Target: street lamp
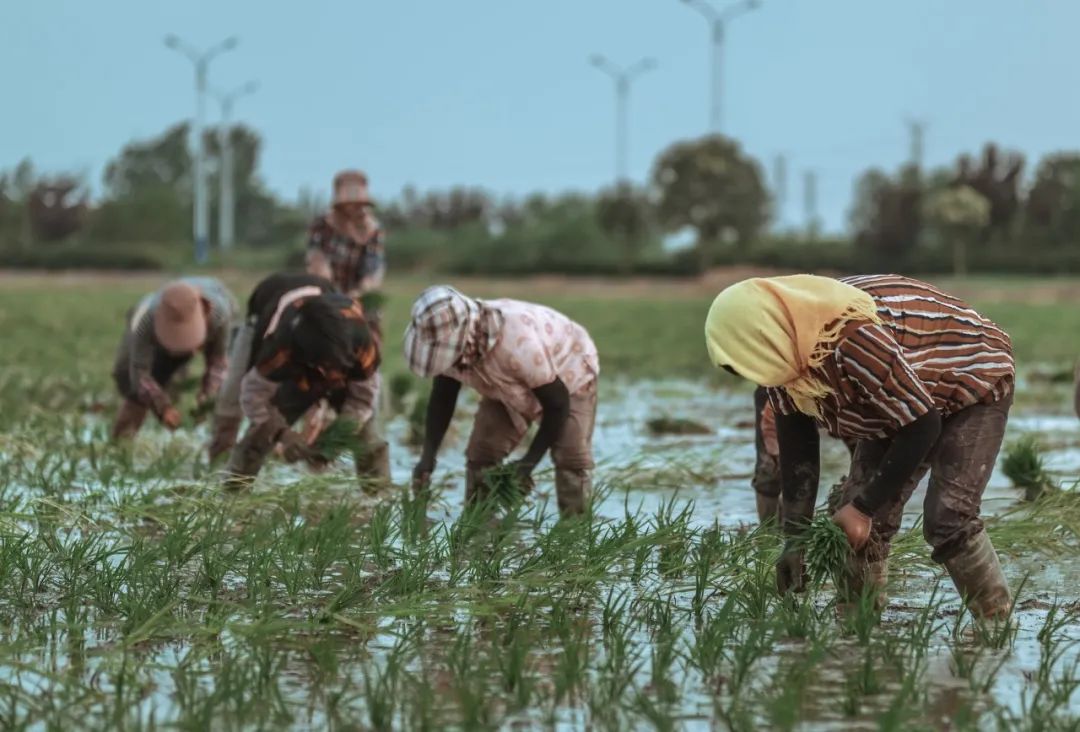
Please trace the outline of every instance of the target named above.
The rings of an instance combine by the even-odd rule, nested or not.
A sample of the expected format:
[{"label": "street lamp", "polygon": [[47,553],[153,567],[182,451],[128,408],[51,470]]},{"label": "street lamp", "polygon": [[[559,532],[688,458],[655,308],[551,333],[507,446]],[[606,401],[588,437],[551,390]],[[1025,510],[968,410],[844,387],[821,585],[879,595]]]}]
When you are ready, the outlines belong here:
[{"label": "street lamp", "polygon": [[631,83],[640,75],[657,67],[653,58],[643,58],[632,65],[624,68],[617,66],[600,54],[590,57],[590,63],[596,68],[609,76],[615,84],[616,102],[616,184],[625,181],[627,177],[627,150],[628,136],[627,125],[628,101]]},{"label": "street lamp", "polygon": [[194,208],[193,221],[196,263],[206,263],[208,256],[208,221],[209,215],[205,176],[205,152],[202,138],[205,112],[205,101],[208,65],[211,60],[218,55],[236,47],[238,39],[232,36],[205,51],[201,51],[183,41],[175,35],[169,34],[164,40],[166,46],[186,56],[194,64],[196,87],[196,112],[193,130],[195,141],[194,190]]},{"label": "street lamp", "polygon": [[220,104],[221,110],[221,121],[218,131],[218,136],[221,159],[221,165],[219,173],[220,186],[219,197],[219,243],[222,251],[232,250],[235,239],[235,207],[233,157],[229,125],[234,104],[240,98],[254,93],[258,88],[257,82],[250,81],[228,93],[211,92]]},{"label": "street lamp", "polygon": [[680,0],[685,4],[697,10],[711,26],[712,53],[711,66],[711,93],[710,130],[717,133],[722,132],[721,102],[722,80],[722,49],[725,37],[726,24],[734,18],[761,7],[761,0],[744,0],[721,11],[716,9],[705,0]]}]

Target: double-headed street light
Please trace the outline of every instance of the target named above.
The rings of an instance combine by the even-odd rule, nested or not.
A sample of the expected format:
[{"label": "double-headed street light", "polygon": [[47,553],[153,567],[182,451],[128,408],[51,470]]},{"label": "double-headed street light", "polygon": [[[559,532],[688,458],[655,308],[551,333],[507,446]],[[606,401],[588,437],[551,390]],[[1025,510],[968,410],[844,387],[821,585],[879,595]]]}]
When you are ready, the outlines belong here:
[{"label": "double-headed street light", "polygon": [[254,93],[258,88],[257,82],[250,81],[245,84],[227,93],[211,91],[221,108],[221,121],[218,130],[218,137],[221,160],[219,175],[220,185],[219,198],[219,243],[222,251],[232,250],[235,240],[235,205],[233,153],[230,134],[230,125],[234,103],[240,98]]},{"label": "double-headed street light", "polygon": [[616,96],[616,184],[621,183],[627,179],[628,130],[627,125],[628,103],[631,84],[638,76],[656,67],[655,59],[644,58],[625,68],[617,66],[601,55],[593,55],[590,60],[592,65],[609,76],[615,84]]},{"label": "double-headed street light", "polygon": [[206,263],[209,253],[208,228],[209,211],[205,175],[205,154],[202,136],[204,124],[208,69],[209,63],[213,58],[236,47],[238,40],[234,35],[207,50],[201,51],[183,41],[175,35],[169,34],[164,40],[166,46],[186,56],[194,64],[196,87],[196,112],[193,129],[195,142],[194,179],[194,201],[193,228],[196,263]]},{"label": "double-headed street light", "polygon": [[727,23],[736,17],[761,7],[761,0],[745,0],[719,11],[705,0],[682,0],[682,2],[698,11],[710,25],[711,29],[712,57],[710,63],[711,73],[710,131],[718,133],[722,131],[722,53]]}]

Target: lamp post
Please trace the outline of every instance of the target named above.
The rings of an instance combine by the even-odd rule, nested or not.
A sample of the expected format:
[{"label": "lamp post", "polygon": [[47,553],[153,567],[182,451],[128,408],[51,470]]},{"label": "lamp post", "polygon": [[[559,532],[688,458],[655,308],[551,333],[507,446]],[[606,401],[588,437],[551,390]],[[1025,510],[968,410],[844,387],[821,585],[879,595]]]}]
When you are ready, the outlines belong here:
[{"label": "lamp post", "polygon": [[590,63],[596,68],[609,76],[614,81],[616,96],[616,185],[627,179],[628,131],[628,103],[631,84],[638,76],[657,67],[653,58],[644,58],[625,68],[617,66],[601,55],[596,54],[590,58]]},{"label": "lamp post", "polygon": [[682,2],[698,11],[710,25],[712,50],[710,65],[711,84],[710,95],[710,130],[715,133],[722,132],[722,54],[727,23],[737,17],[761,7],[761,0],[744,0],[723,10],[718,10],[704,0],[682,0]]},{"label": "lamp post", "polygon": [[192,130],[195,138],[193,231],[194,237],[196,262],[201,264],[206,262],[209,254],[208,227],[209,214],[205,175],[205,152],[202,138],[203,134],[208,68],[210,61],[217,56],[236,47],[238,41],[234,35],[205,51],[201,51],[181,40],[175,35],[169,34],[165,39],[165,45],[187,57],[193,64],[195,71],[196,93],[196,113]]},{"label": "lamp post", "polygon": [[218,131],[218,138],[221,158],[219,202],[219,245],[224,252],[233,249],[235,239],[235,203],[233,154],[230,135],[230,123],[234,104],[240,98],[254,93],[258,88],[257,82],[250,81],[228,93],[212,92],[221,106],[221,121]]}]

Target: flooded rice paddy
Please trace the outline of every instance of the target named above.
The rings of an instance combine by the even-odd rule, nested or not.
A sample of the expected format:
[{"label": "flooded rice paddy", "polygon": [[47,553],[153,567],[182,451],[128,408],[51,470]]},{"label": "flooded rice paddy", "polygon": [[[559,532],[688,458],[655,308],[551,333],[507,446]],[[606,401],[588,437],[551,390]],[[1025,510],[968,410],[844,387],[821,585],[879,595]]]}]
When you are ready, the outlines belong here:
[{"label": "flooded rice paddy", "polygon": [[[972,625],[943,572],[930,562],[918,528],[922,489],[911,499],[892,563],[888,607],[879,620],[868,606],[840,619],[827,584],[790,603],[776,597],[772,565],[780,542],[771,532],[755,530],[751,394],[680,382],[605,382],[595,438],[597,497],[592,521],[556,522],[550,471],[540,472],[537,492],[526,504],[497,512],[462,511],[462,456],[472,404],[464,403],[440,457],[436,498],[425,504],[398,490],[361,490],[345,464],[316,475],[278,464],[266,470],[252,494],[224,495],[197,453],[205,426],[172,435],[148,428],[131,450],[103,447],[108,414],[36,414],[0,436],[0,486],[0,728],[28,728],[567,729],[1076,729],[1080,723],[1080,500],[1069,490],[1080,473],[1080,421],[1066,411],[1071,400],[1063,387],[1048,387],[1036,404],[1015,407],[1008,440],[1034,433],[1045,449],[1046,466],[1067,490],[1031,507],[997,470],[983,505],[1019,604],[1010,625],[985,628]],[[407,485],[415,458],[406,407],[387,421],[396,483]],[[659,416],[695,420],[708,434],[652,436],[646,422]],[[820,499],[845,470],[845,449],[828,441]]]}]

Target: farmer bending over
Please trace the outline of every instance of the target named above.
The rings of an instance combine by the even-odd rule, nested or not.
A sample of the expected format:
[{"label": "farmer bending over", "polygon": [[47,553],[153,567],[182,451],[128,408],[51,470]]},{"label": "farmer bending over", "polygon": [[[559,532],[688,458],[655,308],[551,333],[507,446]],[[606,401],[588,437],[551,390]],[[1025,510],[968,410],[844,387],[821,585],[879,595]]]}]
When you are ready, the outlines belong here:
[{"label": "farmer bending over", "polygon": [[414,489],[426,490],[436,463],[436,455],[451,421],[462,383],[472,387],[482,396],[467,448],[466,503],[471,504],[487,498],[483,472],[501,463],[523,439],[530,423],[539,420],[539,428],[526,454],[512,465],[524,490],[532,488],[531,472],[550,448],[555,470],[555,484],[559,510],[563,517],[583,513],[588,505],[593,464],[591,443],[597,403],[598,358],[596,348],[584,328],[563,315],[544,306],[507,299],[484,301],[469,298],[451,287],[437,286],[426,289],[414,304],[405,337],[405,356],[411,370],[421,377],[435,377],[429,402],[422,455],[414,471]]},{"label": "farmer bending over", "polygon": [[142,425],[149,409],[170,431],[180,427],[181,416],[166,390],[173,378],[200,351],[204,354],[206,365],[197,399],[200,404],[216,395],[226,370],[226,359],[230,329],[238,311],[235,299],[220,281],[207,277],[187,277],[169,283],[156,292],[147,295],[129,312],[113,370],[113,379],[124,400],[112,429],[112,439],[132,438]]},{"label": "farmer bending over", "polygon": [[360,425],[359,441],[367,448],[355,468],[362,477],[389,478],[388,446],[378,432],[374,416],[377,392],[376,371],[380,358],[379,341],[369,327],[358,302],[336,291],[331,283],[323,278],[301,274],[276,274],[260,282],[249,300],[247,321],[234,346],[230,372],[215,414],[214,432],[210,447],[211,460],[233,445],[243,413],[250,423],[247,433],[233,450],[227,470],[235,478],[255,477],[274,445],[281,442],[286,460],[321,464],[321,456],[290,428],[310,406],[325,397],[341,416],[355,420]]},{"label": "farmer bending over", "polygon": [[924,534],[935,561],[943,564],[974,615],[985,618],[1007,616],[1012,602],[1000,563],[979,518],[981,499],[999,451],[1013,394],[1014,367],[1008,335],[962,302],[921,282],[898,276],[865,276],[842,279],[801,275],[747,280],[727,288],[714,300],[706,321],[706,342],[713,363],[766,387],[777,418],[785,532],[790,538],[777,567],[780,591],[801,590],[804,584],[803,558],[794,541],[813,513],[819,478],[819,442],[815,422],[836,437],[858,439],[848,479],[830,501],[834,520],[844,529],[855,551],[840,590],[842,602],[850,602],[865,589],[883,589],[891,540],[899,529],[903,507],[927,469],[931,476],[924,505]]}]

